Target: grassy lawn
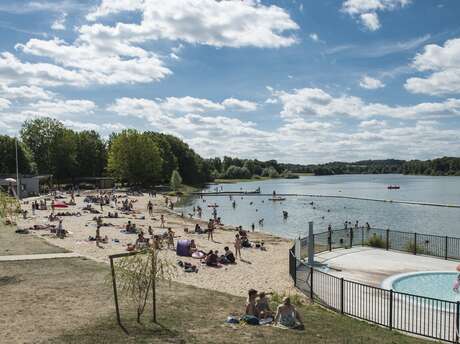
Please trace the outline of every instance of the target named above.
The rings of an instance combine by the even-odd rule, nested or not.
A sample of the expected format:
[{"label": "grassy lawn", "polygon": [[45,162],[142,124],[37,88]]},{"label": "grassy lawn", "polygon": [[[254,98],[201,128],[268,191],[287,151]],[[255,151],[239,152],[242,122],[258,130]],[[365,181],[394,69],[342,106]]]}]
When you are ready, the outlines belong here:
[{"label": "grassy lawn", "polygon": [[38,237],[31,234],[19,234],[15,233],[16,227],[0,225],[0,255],[22,255],[31,254],[54,253],[59,253],[68,252],[67,250],[55,246]]},{"label": "grassy lawn", "polygon": [[307,328],[303,331],[281,330],[270,326],[256,327],[239,325],[231,326],[223,323],[228,314],[243,311],[245,302],[244,298],[175,283],[162,285],[158,293],[158,325],[150,322],[149,305],[144,316],[142,325],[136,324],[134,309],[126,304],[122,304],[122,320],[129,334],[125,334],[118,326],[115,318],[111,286],[105,282],[109,272],[109,266],[79,258],[38,261],[0,263],[0,299],[2,303],[0,310],[0,331],[3,343],[159,343],[335,343],[402,343],[413,344],[427,341],[407,336],[327,311],[316,305],[305,305],[299,308]]}]

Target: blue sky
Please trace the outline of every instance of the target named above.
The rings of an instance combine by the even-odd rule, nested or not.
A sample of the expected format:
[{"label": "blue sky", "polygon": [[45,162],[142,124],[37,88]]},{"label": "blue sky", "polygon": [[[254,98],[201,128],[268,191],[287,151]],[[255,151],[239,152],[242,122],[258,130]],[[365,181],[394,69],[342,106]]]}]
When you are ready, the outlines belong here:
[{"label": "blue sky", "polygon": [[0,4],[0,133],[15,135],[24,120],[41,116],[55,117],[76,130],[95,129],[106,138],[110,132],[130,128],[167,132],[179,136],[204,157],[225,155],[303,163],[384,158],[425,159],[446,155],[458,155],[460,145],[460,2],[455,0],[281,0],[277,1],[153,0],[27,0]]}]

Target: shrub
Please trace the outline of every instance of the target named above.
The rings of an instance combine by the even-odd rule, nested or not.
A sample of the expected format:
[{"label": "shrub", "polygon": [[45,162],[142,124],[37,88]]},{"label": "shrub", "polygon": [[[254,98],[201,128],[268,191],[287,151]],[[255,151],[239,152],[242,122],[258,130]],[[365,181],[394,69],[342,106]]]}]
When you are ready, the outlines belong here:
[{"label": "shrub", "polygon": [[377,236],[375,233],[368,241],[368,246],[379,248],[385,248],[386,246],[386,244],[382,238],[383,237]]},{"label": "shrub", "polygon": [[407,242],[404,248],[407,252],[412,253],[413,253],[415,249],[416,254],[417,253],[424,254],[426,249],[419,245],[415,245],[414,241],[410,241],[408,242]]}]

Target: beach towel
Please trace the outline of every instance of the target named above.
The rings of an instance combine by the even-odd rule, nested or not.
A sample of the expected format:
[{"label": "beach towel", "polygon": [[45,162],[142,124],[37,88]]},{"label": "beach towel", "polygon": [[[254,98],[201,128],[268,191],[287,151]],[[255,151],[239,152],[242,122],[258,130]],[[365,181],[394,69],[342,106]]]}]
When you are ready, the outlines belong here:
[{"label": "beach towel", "polygon": [[192,258],[200,259],[204,257],[205,256],[203,252],[195,252],[193,253],[192,254]]},{"label": "beach towel", "polygon": [[241,319],[241,321],[249,325],[259,325],[259,319],[257,317],[250,315],[244,315]]}]

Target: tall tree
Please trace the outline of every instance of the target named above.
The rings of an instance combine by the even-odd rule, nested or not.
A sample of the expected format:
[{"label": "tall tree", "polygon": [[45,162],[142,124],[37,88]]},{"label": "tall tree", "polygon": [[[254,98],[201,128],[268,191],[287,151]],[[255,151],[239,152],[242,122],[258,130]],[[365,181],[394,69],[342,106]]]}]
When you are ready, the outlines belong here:
[{"label": "tall tree", "polygon": [[[16,169],[16,140],[15,138],[3,135],[0,135],[0,174],[11,174],[15,173]],[[35,173],[35,164],[33,163],[32,154],[28,149],[22,142],[18,142],[18,161],[19,173],[26,174]]]},{"label": "tall tree", "polygon": [[162,180],[162,160],[159,147],[156,143],[149,135],[141,133],[135,130],[130,129],[114,135],[111,139],[108,155],[108,169],[111,174],[120,180],[127,182],[132,185],[152,185]]},{"label": "tall tree", "polygon": [[52,161],[52,155],[53,147],[56,143],[56,137],[64,128],[63,124],[55,119],[47,118],[37,118],[35,119],[25,121],[23,125],[20,133],[22,141],[25,143],[32,153],[32,157],[36,164],[38,174],[44,174],[53,173],[56,167],[56,161]]},{"label": "tall tree", "polygon": [[77,150],[78,176],[83,177],[99,177],[103,174],[107,161],[107,153],[105,145],[98,133],[94,131],[83,131],[77,134],[77,139],[78,143]]}]

